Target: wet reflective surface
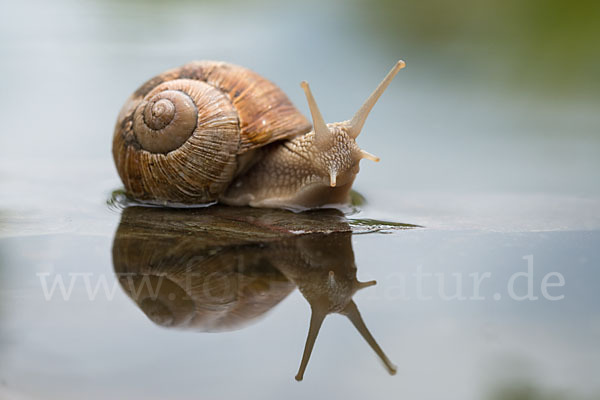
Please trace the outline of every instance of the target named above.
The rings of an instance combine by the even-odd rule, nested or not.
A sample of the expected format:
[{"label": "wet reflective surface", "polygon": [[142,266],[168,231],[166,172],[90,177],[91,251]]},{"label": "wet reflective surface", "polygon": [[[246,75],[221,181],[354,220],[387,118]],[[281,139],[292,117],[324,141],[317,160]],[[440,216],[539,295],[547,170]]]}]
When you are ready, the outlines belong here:
[{"label": "wet reflective surface", "polygon": [[[13,1],[0,16],[1,87],[0,166],[0,399],[286,398],[537,399],[599,399],[600,281],[600,157],[595,3],[580,2],[572,9],[554,2],[461,3],[450,8],[438,2],[327,3],[75,1]],[[180,211],[140,208],[119,199],[120,184],[109,154],[113,125],[124,99],[146,78],[195,58],[224,60],[250,67],[278,84],[305,115],[309,114],[298,82],[308,80],[327,121],[346,119],[399,57],[408,62],[374,110],[358,143],[382,158],[379,164],[364,163],[354,186],[367,200],[344,215],[332,210],[308,214],[219,208]],[[293,379],[315,340],[301,384]],[[375,281],[377,285],[359,290],[359,282]]]},{"label": "wet reflective surface", "polygon": [[333,210],[323,210],[296,214],[284,211],[241,208],[215,207],[199,210],[167,210],[156,208],[133,207],[124,210],[113,244],[113,260],[116,276],[123,289],[152,321],[161,326],[211,332],[236,330],[260,317],[278,304],[297,287],[311,306],[310,326],[301,366],[295,379],[302,379],[320,328],[327,314],[338,313],[347,316],[364,338],[383,361],[390,373],[395,374],[396,368],[385,355],[367,328],[352,297],[358,290],[375,285],[376,281],[360,282],[356,279],[356,269],[351,241],[352,230],[341,213]]},{"label": "wet reflective surface", "polygon": [[[48,210],[46,220],[35,214],[3,219],[0,326],[2,393],[7,398],[148,398],[178,398],[247,396],[251,398],[301,398],[336,393],[353,399],[375,394],[435,398],[452,391],[452,398],[596,398],[600,325],[597,290],[600,234],[594,230],[514,231],[496,232],[462,227],[457,220],[453,229],[425,227],[405,229],[387,227],[383,232],[360,233],[365,219],[376,213],[366,204],[359,213],[345,217],[332,209],[307,214],[216,207],[196,210],[172,210],[132,207],[122,210],[107,206],[104,201],[77,199],[86,207]],[[393,377],[380,364],[377,346],[373,350],[348,319],[334,314],[346,312],[351,300],[356,305],[376,343],[398,370]],[[295,382],[312,319],[327,314],[313,347],[302,384]],[[359,282],[378,281],[377,285],[355,292]],[[63,211],[71,217],[58,218]]]}]

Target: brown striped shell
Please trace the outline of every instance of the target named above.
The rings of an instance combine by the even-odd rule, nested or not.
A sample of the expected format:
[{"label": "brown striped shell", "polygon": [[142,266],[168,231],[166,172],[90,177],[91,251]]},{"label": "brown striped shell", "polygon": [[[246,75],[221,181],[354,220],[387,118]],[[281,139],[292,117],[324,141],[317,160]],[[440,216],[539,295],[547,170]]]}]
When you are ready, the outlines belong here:
[{"label": "brown striped shell", "polygon": [[[285,94],[274,84],[246,68],[222,62],[196,61],[165,72],[144,83],[127,101],[119,114],[113,138],[113,155],[118,172],[128,193],[137,199],[158,202],[198,204],[215,201],[226,189],[245,163],[252,162],[247,157],[253,157],[251,150],[275,141],[303,134],[311,130],[311,124],[293,105]],[[238,156],[247,154],[243,161]]]}]

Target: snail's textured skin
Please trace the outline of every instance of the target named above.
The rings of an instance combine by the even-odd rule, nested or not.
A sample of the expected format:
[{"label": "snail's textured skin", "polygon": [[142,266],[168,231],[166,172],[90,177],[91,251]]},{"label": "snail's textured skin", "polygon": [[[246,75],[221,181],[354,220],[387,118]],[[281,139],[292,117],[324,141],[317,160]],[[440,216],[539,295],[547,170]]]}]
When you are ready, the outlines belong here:
[{"label": "snail's textured skin", "polygon": [[[314,131],[280,143],[276,143],[265,148],[263,158],[256,166],[234,180],[220,200],[229,205],[249,205],[255,207],[285,208],[291,204],[308,208],[312,208],[327,204],[338,204],[345,203],[352,184],[359,170],[359,159],[355,156],[361,151],[354,141],[349,139],[344,127],[337,124],[328,124],[328,128],[335,133],[334,140],[326,151],[322,151],[314,145],[315,137]],[[347,171],[347,173],[337,175],[336,187],[330,187],[330,168],[339,171]],[[270,185],[264,185],[264,176],[269,176]]]},{"label": "snail's textured skin", "polygon": [[[167,71],[143,84],[127,101],[118,117],[113,140],[113,155],[120,176],[129,194],[138,199],[161,202],[196,204],[215,201],[242,167],[245,159],[237,160],[237,156],[269,143],[308,132],[311,128],[309,121],[294,107],[285,94],[276,85],[245,68],[221,62],[203,61],[190,63],[181,67]],[[197,103],[196,110],[183,110],[197,113],[196,122],[181,145],[170,151],[143,148],[139,133],[145,118],[136,118],[136,110],[140,104],[158,94],[164,89],[190,94]]]},{"label": "snail's textured skin", "polygon": [[136,199],[163,204],[202,204],[220,201],[230,205],[281,208],[303,209],[347,202],[352,184],[359,170],[359,161],[364,158],[379,161],[376,157],[360,149],[355,142],[371,109],[396,74],[405,64],[399,61],[351,120],[326,125],[307,83],[302,83],[314,124],[312,132],[311,125],[276,85],[245,68],[221,62],[205,61],[190,63],[157,76],[144,84],[129,98],[119,114],[113,140],[113,155],[117,169],[128,193]]}]

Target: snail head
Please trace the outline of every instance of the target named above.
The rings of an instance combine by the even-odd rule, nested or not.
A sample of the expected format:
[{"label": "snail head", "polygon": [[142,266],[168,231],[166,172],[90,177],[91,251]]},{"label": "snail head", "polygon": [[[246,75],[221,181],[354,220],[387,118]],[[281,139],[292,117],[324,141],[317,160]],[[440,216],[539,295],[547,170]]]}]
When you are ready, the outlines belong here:
[{"label": "snail head", "polygon": [[307,99],[313,122],[314,132],[314,145],[316,149],[315,162],[327,184],[332,187],[341,186],[351,184],[359,170],[359,163],[361,159],[367,159],[378,162],[379,158],[358,147],[356,139],[360,133],[371,110],[399,70],[405,67],[405,61],[399,60],[383,80],[351,119],[343,122],[326,124],[323,118],[307,82],[301,83]]}]

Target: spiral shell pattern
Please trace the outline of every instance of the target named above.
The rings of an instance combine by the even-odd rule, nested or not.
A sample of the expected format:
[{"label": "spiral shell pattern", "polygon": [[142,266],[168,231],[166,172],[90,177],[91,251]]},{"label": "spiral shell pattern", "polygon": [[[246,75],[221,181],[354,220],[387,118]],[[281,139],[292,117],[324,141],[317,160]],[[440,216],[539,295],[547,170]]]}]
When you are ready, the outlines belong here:
[{"label": "spiral shell pattern", "polygon": [[187,203],[192,201],[207,202],[214,200],[228,185],[237,167],[235,159],[240,145],[237,113],[226,97],[218,90],[204,82],[185,79],[177,79],[162,83],[149,92],[135,108],[130,129],[136,145],[117,143],[118,157],[123,169],[121,177],[129,193],[134,197],[142,200]]},{"label": "spiral shell pattern", "polygon": [[144,149],[154,153],[167,153],[180,147],[193,133],[197,124],[198,112],[195,101],[200,101],[200,94],[203,89],[200,82],[188,80],[176,80],[171,82],[161,84],[148,95],[140,104],[135,111],[133,121],[133,129],[139,143]]},{"label": "spiral shell pattern", "polygon": [[164,204],[200,204],[216,201],[229,185],[241,167],[237,156],[252,149],[282,139],[308,132],[312,125],[296,110],[287,97],[277,86],[248,69],[225,63],[208,61],[190,63],[157,76],[140,87],[124,105],[118,118],[113,139],[113,155],[117,169],[128,193],[136,199]]}]

